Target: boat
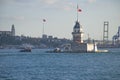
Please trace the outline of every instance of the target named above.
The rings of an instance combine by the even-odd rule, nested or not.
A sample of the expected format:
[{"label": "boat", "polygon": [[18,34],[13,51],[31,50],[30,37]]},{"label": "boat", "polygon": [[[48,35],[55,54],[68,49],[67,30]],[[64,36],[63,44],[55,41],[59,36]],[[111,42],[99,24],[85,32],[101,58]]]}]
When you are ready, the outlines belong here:
[{"label": "boat", "polygon": [[49,51],[45,51],[48,53],[62,53],[61,49],[59,48],[54,48],[56,49]]},{"label": "boat", "polygon": [[20,53],[21,52],[31,52],[32,50],[32,48],[30,44],[23,44],[21,47]]},{"label": "boat", "polygon": [[19,51],[21,52],[31,52],[32,51],[31,48],[25,48],[21,50]]}]

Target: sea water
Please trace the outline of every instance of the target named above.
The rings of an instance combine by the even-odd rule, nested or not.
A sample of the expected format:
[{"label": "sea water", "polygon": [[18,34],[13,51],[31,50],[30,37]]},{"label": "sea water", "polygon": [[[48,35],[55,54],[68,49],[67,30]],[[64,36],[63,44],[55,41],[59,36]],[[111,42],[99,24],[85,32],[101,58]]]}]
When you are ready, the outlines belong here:
[{"label": "sea water", "polygon": [[44,52],[47,50],[39,49],[33,49],[32,52],[19,52],[19,50],[17,49],[0,49],[0,80],[120,80],[120,48],[116,48],[114,49],[108,49],[111,51],[108,53],[48,53]]}]

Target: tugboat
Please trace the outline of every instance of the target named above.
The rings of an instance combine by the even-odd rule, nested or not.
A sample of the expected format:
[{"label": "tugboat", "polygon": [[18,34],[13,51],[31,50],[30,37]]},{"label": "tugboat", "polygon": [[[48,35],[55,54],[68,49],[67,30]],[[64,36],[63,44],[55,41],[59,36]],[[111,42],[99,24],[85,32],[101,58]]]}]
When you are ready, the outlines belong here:
[{"label": "tugboat", "polygon": [[61,49],[59,48],[54,48],[56,49],[49,51],[45,51],[48,53],[62,53]]},{"label": "tugboat", "polygon": [[31,52],[32,51],[31,48],[32,50],[31,46],[32,45],[27,44],[23,44],[22,46],[22,50],[21,48],[20,52]]},{"label": "tugboat", "polygon": [[31,48],[25,48],[21,50],[19,51],[21,52],[31,52]]},{"label": "tugboat", "polygon": [[56,48],[52,51],[55,53],[60,53],[61,52],[60,48]]}]

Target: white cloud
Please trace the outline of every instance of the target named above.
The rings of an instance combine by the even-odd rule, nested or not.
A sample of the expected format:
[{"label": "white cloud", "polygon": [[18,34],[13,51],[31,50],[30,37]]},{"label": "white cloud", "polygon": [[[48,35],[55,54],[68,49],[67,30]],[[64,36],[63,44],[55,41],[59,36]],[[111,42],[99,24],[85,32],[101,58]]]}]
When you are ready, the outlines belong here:
[{"label": "white cloud", "polygon": [[64,6],[63,9],[67,11],[70,11],[71,9],[72,8],[68,6]]},{"label": "white cloud", "polygon": [[52,7],[56,9],[59,10],[57,9],[65,11],[70,11],[73,7],[73,3],[70,2],[72,1],[63,1],[57,0],[57,2],[53,5],[49,5],[51,6],[49,7],[54,6]]},{"label": "white cloud", "polygon": [[88,0],[89,3],[93,3],[97,1],[95,0]]},{"label": "white cloud", "polygon": [[72,10],[72,9],[74,5],[72,2],[67,3],[63,4],[63,6],[62,6],[64,10],[68,11]]},{"label": "white cloud", "polygon": [[16,20],[24,20],[25,19],[24,16],[13,16],[12,18]]},{"label": "white cloud", "polygon": [[60,0],[39,0],[41,1],[48,4],[53,4],[59,1]]},{"label": "white cloud", "polygon": [[25,19],[24,16],[11,16],[5,15],[7,16],[0,16],[0,19],[3,20],[3,19],[8,20],[24,20]]}]

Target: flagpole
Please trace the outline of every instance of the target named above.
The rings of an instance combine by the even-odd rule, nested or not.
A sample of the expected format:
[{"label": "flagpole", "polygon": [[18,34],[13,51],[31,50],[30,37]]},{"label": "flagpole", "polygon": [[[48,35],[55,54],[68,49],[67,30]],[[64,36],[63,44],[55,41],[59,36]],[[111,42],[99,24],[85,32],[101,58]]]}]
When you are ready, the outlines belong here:
[{"label": "flagpole", "polygon": [[44,35],[44,28],[46,20],[44,18],[43,20],[43,31],[42,31]]},{"label": "flagpole", "polygon": [[77,5],[77,23],[78,21],[78,3]]},{"label": "flagpole", "polygon": [[43,35],[44,33],[44,21],[43,23]]}]

